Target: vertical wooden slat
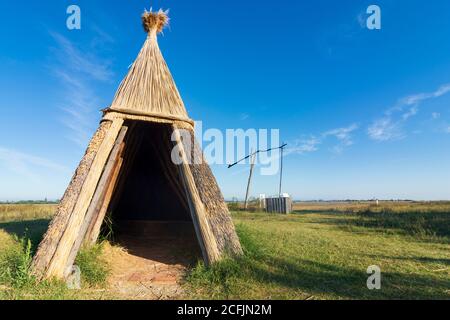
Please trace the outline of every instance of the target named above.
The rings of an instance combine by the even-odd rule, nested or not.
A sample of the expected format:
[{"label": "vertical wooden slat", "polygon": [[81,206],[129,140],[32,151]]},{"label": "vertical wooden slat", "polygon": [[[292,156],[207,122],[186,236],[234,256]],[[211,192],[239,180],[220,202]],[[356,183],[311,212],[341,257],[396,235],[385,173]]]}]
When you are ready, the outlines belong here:
[{"label": "vertical wooden slat", "polygon": [[85,240],[86,245],[92,245],[96,243],[99,237],[101,230],[101,228],[108,210],[113,194],[116,188],[117,184],[118,177],[123,164],[123,159],[124,158],[120,157],[114,169],[111,181],[106,191],[105,196],[100,209],[99,209],[97,217],[93,219],[92,224],[90,229],[86,235]]}]

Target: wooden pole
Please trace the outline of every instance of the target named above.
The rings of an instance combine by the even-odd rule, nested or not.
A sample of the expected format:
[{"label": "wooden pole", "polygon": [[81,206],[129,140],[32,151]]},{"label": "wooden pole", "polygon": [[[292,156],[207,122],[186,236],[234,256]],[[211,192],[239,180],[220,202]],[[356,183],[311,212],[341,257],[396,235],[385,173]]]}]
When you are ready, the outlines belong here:
[{"label": "wooden pole", "polygon": [[253,175],[255,163],[256,157],[256,153],[253,153],[251,159],[250,172],[247,187],[245,201],[245,210],[249,209],[248,208],[248,201],[250,190],[251,183]]},{"label": "wooden pole", "polygon": [[117,180],[121,169],[123,164],[123,159],[124,158],[120,157],[117,162],[115,166],[109,186],[107,187],[103,202],[98,212],[98,216],[93,220],[89,230],[86,234],[84,240],[86,245],[90,246],[94,245],[97,241],[99,237],[104,220],[106,215],[117,184]]},{"label": "wooden pole", "polygon": [[[128,128],[123,126],[118,136],[103,173],[101,177],[94,195],[79,232],[78,237],[73,246],[66,265],[66,272],[73,264],[85,238],[86,234],[96,218],[97,218],[103,203],[109,186],[114,177],[114,173],[120,158],[123,151],[123,144]],[[65,276],[67,276],[67,272]]]},{"label": "wooden pole", "polygon": [[283,171],[283,163],[284,147],[281,147],[280,151],[281,155],[280,160],[280,176],[279,193],[279,194],[280,199],[282,195],[282,189]]},{"label": "wooden pole", "polygon": [[189,163],[187,155],[187,151],[184,146],[181,135],[176,125],[173,126],[175,142],[178,147],[179,154],[182,160],[182,164],[179,165],[180,173],[185,189],[195,230],[197,235],[204,258],[207,264],[211,264],[220,260],[220,254],[216,239],[213,233],[207,217],[207,213],[197,188]]},{"label": "wooden pole", "polygon": [[105,166],[124,121],[121,119],[116,119],[112,124],[99,149],[85,182],[84,183],[76,204],[65,231],[60,240],[54,255],[45,274],[45,278],[58,278],[60,279],[64,277],[65,269],[72,248],[78,236],[86,214],[102,174]]},{"label": "wooden pole", "polygon": [[85,154],[78,167],[57,209],[55,217],[52,221],[43,239],[40,244],[32,263],[31,270],[36,277],[41,280],[44,276],[49,264],[53,257],[58,246],[60,239],[65,231],[84,183],[86,180],[95,158],[104,139],[111,126],[112,121],[104,121],[100,123],[99,128],[91,140]]}]

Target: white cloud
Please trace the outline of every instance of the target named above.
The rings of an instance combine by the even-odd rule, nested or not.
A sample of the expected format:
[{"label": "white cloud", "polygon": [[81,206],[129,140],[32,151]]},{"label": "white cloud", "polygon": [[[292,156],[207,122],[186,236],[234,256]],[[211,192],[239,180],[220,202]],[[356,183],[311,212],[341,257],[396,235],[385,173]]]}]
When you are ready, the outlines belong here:
[{"label": "white cloud", "polygon": [[[106,82],[111,80],[113,73],[110,67],[111,64],[109,60],[101,59],[92,53],[87,54],[77,47],[70,41],[60,34],[51,32],[50,34],[57,44],[57,48],[53,48],[54,59],[55,63],[51,67],[52,71],[59,79],[64,87],[64,101],[59,108],[64,112],[59,119],[70,131],[68,138],[81,147],[85,147],[97,123],[99,111],[103,106],[101,105],[98,97],[94,94],[90,88],[93,84],[93,81]],[[113,39],[106,39],[105,42],[111,42]]]},{"label": "white cloud", "polygon": [[397,105],[394,110],[402,110],[404,106],[407,106],[416,105],[423,101],[432,97],[432,95],[421,93],[422,94],[413,95],[405,97],[399,100],[398,104]]},{"label": "white cloud", "polygon": [[94,32],[96,35],[93,39],[91,43],[92,47],[102,47],[107,44],[114,44],[115,40],[112,36],[97,25],[94,23],[91,27]]},{"label": "white cloud", "polygon": [[36,180],[40,177],[36,174],[36,167],[48,169],[53,171],[64,172],[69,172],[69,169],[50,160],[29,154],[14,150],[2,147],[0,147],[0,162],[4,164],[7,168],[7,169],[19,174],[30,179]]},{"label": "white cloud", "polygon": [[344,128],[340,128],[328,131],[323,134],[324,137],[333,136],[335,137],[346,145],[352,145],[353,143],[351,134],[356,130],[357,130],[359,126],[357,124],[353,124],[349,126]]},{"label": "white cloud", "polygon": [[71,78],[68,74],[61,70],[56,73],[59,78],[66,89],[64,102],[59,108],[64,112],[60,119],[61,122],[70,130],[69,139],[81,147],[85,147],[92,133],[95,128],[97,118],[95,113],[101,107],[98,98],[80,81],[74,77]]},{"label": "white cloud", "polygon": [[446,84],[441,86],[433,92],[425,93],[421,93],[408,96],[403,98],[398,101],[396,106],[388,111],[387,113],[398,111],[403,111],[404,107],[411,106],[416,106],[416,107],[421,103],[427,100],[440,97],[450,92],[450,84]]},{"label": "white cloud", "polygon": [[331,150],[335,153],[342,153],[344,149],[353,145],[354,144],[352,136],[353,132],[359,128],[359,124],[352,124],[347,127],[344,127],[330,130],[323,133],[318,137],[312,136],[305,138],[300,139],[294,142],[287,150],[287,154],[303,154],[310,153],[318,151],[321,144],[325,143],[328,138],[333,137],[338,140],[338,144],[334,146]]},{"label": "white cloud", "polygon": [[328,131],[323,134],[324,139],[325,138],[330,137],[335,137],[339,142],[339,144],[338,144],[332,148],[332,151],[339,154],[343,152],[345,148],[352,146],[354,144],[352,136],[352,133],[358,129],[360,125],[356,124],[353,124],[347,127],[341,128],[340,128]]},{"label": "white cloud", "polygon": [[419,110],[417,106],[415,106],[411,108],[406,112],[402,115],[403,120],[407,120],[412,117],[416,115],[417,115],[418,111]]},{"label": "white cloud", "polygon": [[441,114],[437,112],[433,112],[432,114],[432,118],[435,119],[439,119],[441,115]]},{"label": "white cloud", "polygon": [[246,113],[241,113],[239,117],[240,121],[244,121],[250,118],[250,115]]},{"label": "white cloud", "polygon": [[111,62],[108,60],[101,59],[91,53],[84,53],[80,50],[69,40],[63,36],[57,33],[51,32],[50,34],[58,45],[58,47],[55,52],[58,59],[66,68],[72,71],[79,72],[88,76],[91,78],[102,81],[109,81],[113,75],[113,73],[110,68]]},{"label": "white cloud", "polygon": [[323,142],[321,140],[313,136],[310,136],[312,137],[297,140],[291,145],[293,146],[288,146],[288,148],[286,152],[286,155],[295,154],[301,154],[310,153],[314,152],[318,150],[318,146]]},{"label": "white cloud", "polygon": [[446,84],[446,85],[441,86],[438,90],[434,92],[434,97],[439,97],[444,95],[450,92],[450,84]]},{"label": "white cloud", "polygon": [[393,122],[391,118],[387,117],[378,120],[373,123],[368,129],[368,134],[371,139],[378,141],[384,141],[395,140],[403,138],[400,128],[399,122]]},{"label": "white cloud", "polygon": [[[402,130],[404,124],[410,119],[418,114],[420,104],[427,100],[440,97],[450,92],[450,84],[446,84],[441,86],[433,92],[415,94],[399,99],[396,105],[386,111],[384,117],[376,120],[370,125],[367,131],[370,138],[376,141],[387,141],[401,139],[407,136]],[[441,115],[437,113],[432,113],[433,119],[437,119]]]}]

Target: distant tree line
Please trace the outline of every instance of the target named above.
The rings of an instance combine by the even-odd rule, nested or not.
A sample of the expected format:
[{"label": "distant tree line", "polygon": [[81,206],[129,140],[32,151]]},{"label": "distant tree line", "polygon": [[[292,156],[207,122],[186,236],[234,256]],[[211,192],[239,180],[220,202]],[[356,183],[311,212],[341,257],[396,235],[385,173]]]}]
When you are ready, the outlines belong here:
[{"label": "distant tree line", "polygon": [[44,199],[46,200],[29,200],[11,201],[0,201],[0,204],[59,204],[60,200],[50,200]]}]

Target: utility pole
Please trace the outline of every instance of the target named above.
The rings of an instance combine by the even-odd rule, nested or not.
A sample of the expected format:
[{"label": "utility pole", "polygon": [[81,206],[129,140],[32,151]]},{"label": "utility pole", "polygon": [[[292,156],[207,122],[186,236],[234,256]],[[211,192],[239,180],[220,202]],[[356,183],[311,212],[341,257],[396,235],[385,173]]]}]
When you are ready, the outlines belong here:
[{"label": "utility pole", "polygon": [[267,153],[276,150],[281,150],[281,170],[280,187],[279,191],[281,197],[282,185],[282,180],[283,154],[283,150],[287,145],[288,144],[283,144],[282,146],[265,150],[259,150],[255,152],[252,151],[252,153],[244,158],[232,164],[228,165],[229,169],[248,159],[251,159],[250,175],[249,176],[245,201],[245,209],[247,209],[248,205],[248,200],[253,173],[256,159],[259,153]]},{"label": "utility pole", "polygon": [[285,144],[283,144],[283,145],[280,149],[280,177],[279,192],[279,196],[281,199],[282,193],[282,189],[283,171],[283,160]]},{"label": "utility pole", "polygon": [[255,164],[257,153],[252,153],[251,159],[250,172],[248,181],[246,194],[245,201],[245,210],[249,209],[248,208],[248,201],[250,189],[251,183],[252,178]]}]

